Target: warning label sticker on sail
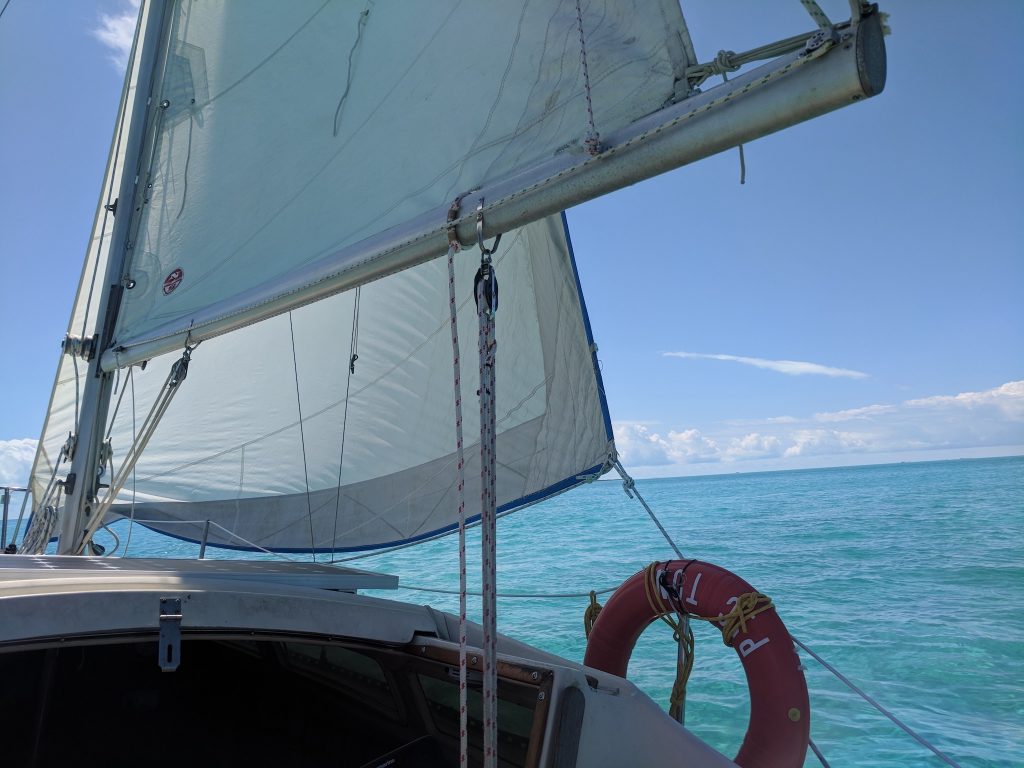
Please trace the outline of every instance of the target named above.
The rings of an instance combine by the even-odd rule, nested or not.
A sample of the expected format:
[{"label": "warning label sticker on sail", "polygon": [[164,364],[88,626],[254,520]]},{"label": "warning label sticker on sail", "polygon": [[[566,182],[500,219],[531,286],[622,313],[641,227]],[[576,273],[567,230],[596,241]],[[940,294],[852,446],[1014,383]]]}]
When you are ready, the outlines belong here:
[{"label": "warning label sticker on sail", "polygon": [[168,274],[163,283],[163,295],[170,295],[181,283],[184,275],[183,270],[179,268],[176,268]]}]

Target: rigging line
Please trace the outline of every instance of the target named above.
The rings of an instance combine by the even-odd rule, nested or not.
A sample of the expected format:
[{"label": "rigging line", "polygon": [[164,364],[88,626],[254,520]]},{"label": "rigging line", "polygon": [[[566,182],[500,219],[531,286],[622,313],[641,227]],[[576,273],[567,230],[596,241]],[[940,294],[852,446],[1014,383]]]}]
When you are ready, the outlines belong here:
[{"label": "rigging line", "polygon": [[[226,534],[230,540],[237,540],[265,554],[291,562],[301,562],[287,556],[281,552],[270,550],[243,537],[214,520],[204,519],[185,520],[165,519],[136,519],[135,522],[146,527],[159,531],[159,526],[188,525],[204,525],[209,523],[211,527],[216,527]],[[209,544],[210,547],[218,547],[218,544]]]},{"label": "rigging line", "polygon": [[483,202],[482,198],[477,208],[477,238],[481,251],[481,266],[476,276],[474,290],[476,298],[479,330],[478,341],[480,390],[481,522],[482,612],[484,668],[482,714],[483,724],[484,768],[494,768],[497,764],[498,744],[497,733],[497,651],[496,592],[496,424],[496,359],[495,316],[498,300],[497,288],[490,257],[498,244],[497,238],[491,250],[484,249],[482,234],[482,214]]},{"label": "rigging line", "polygon": [[354,294],[354,315],[352,335],[350,346],[350,358],[349,362],[351,374],[354,374],[355,363],[358,359],[359,328],[361,293],[361,286],[356,286]]},{"label": "rigging line", "polygon": [[7,0],[4,4],[2,9],[0,9],[0,18],[2,18],[3,14],[7,9],[11,1],[12,0]]},{"label": "rigging line", "polygon": [[[48,501],[53,491],[57,473],[66,456],[63,447],[54,465],[51,475],[38,504],[38,509],[42,510]],[[19,534],[23,519],[26,505],[31,494],[27,489],[23,499],[18,519],[11,542],[15,542]],[[26,537],[28,536],[33,516],[30,511],[29,524],[26,530]]]},{"label": "rigging line", "polygon": [[956,768],[960,768],[959,764],[954,761],[944,753],[930,743],[856,685],[829,663],[797,638],[793,637],[793,641],[848,687],[922,745],[928,749],[947,764]]},{"label": "rigging line", "polygon": [[198,346],[199,342],[190,346],[186,343],[182,357],[172,364],[164,383],[147,416],[140,437],[128,449],[116,477],[113,472],[112,456],[108,457],[110,462],[112,476],[105,496],[94,512],[94,517],[85,527],[81,541],[76,546],[75,554],[82,554],[126,483],[130,474],[150,441],[171,403],[187,376],[191,355]]},{"label": "rigging line", "polygon": [[[738,146],[739,159],[740,165],[740,184],[745,185],[746,172],[745,155],[744,146],[741,142]],[[727,74],[724,70],[721,74],[724,83],[729,82]],[[720,51],[719,56],[725,53],[724,51]]]},{"label": "rigging line", "polygon": [[587,57],[581,5],[580,0],[576,0],[576,8],[581,54],[581,58],[589,126],[589,131],[585,143],[589,155],[595,156],[600,153],[600,136],[596,128],[592,102],[592,94]]},{"label": "rigging line", "polygon": [[297,356],[294,336],[293,313],[289,311],[288,315],[291,340],[293,363],[298,413],[299,418],[298,422],[302,451],[305,485],[305,491],[310,532],[312,560],[316,563],[316,553],[308,475],[308,467],[304,431],[297,365]]},{"label": "rigging line", "polygon": [[831,768],[830,765],[816,744],[813,739],[809,738],[808,741],[811,749],[823,767],[824,768]]},{"label": "rigging line", "polygon": [[[624,492],[631,498],[636,497],[678,557],[685,560],[681,551],[636,487],[635,482],[628,474],[618,458],[614,459],[614,466],[622,479]],[[687,669],[692,667],[692,647],[688,650],[685,643],[679,642],[679,649],[680,658],[679,662],[680,668]],[[683,723],[685,714],[685,678],[689,675],[688,671],[682,681],[683,690],[678,703],[678,722]],[[680,623],[681,637],[692,637],[688,615],[682,615]]]},{"label": "rigging line", "polygon": [[[289,557],[283,553],[270,550],[242,537],[236,533],[228,529],[215,521],[208,521],[210,525],[218,528],[227,534],[231,538],[236,539],[266,554],[283,559],[290,562],[299,562],[298,560]],[[208,522],[206,521],[191,521],[194,522]]]},{"label": "rigging line", "polygon": [[[30,488],[26,488],[23,494],[23,498],[13,536],[8,543],[10,545],[16,544],[17,536],[19,534],[28,500],[30,498],[31,492]],[[31,485],[31,477],[30,479],[29,485]]]},{"label": "rigging line", "polygon": [[[130,545],[135,517],[136,493],[137,489],[136,482],[136,469],[133,465],[132,472],[132,494],[130,506],[130,510],[129,523],[124,552],[122,556],[126,556]],[[131,391],[132,431],[132,442],[134,445],[137,440],[136,413],[136,405],[134,383],[134,366],[129,367],[128,380],[126,388],[130,387]]]},{"label": "rigging line", "polygon": [[[496,597],[504,599],[570,599],[590,597],[591,590],[585,592],[569,593],[496,593]],[[424,587],[401,584],[398,589],[403,589],[431,593],[454,595],[460,594],[458,590]],[[601,595],[611,593],[617,590],[617,586],[592,591],[596,595]],[[482,596],[482,591],[467,591],[466,594],[472,596]]]},{"label": "rigging line", "polygon": [[623,482],[623,489],[630,498],[636,498],[647,512],[665,539],[669,544],[679,559],[685,559],[679,548],[669,534],[661,522],[636,488],[635,482],[625,469],[618,458],[613,461],[613,465]]},{"label": "rigging line", "polygon": [[349,52],[348,56],[346,84],[338,104],[334,117],[333,136],[337,137],[339,130],[340,120],[344,105],[351,89],[353,74],[353,62],[356,51],[362,39],[365,27],[368,21],[368,17],[373,4],[373,0],[369,0],[365,8],[360,14],[357,26],[357,31],[356,38]]},{"label": "rigging line", "polygon": [[106,524],[99,526],[108,533],[114,539],[115,543],[114,549],[101,555],[103,557],[111,557],[115,555],[120,548],[121,542],[120,537]]},{"label": "rigging line", "polygon": [[[460,766],[468,766],[468,678],[466,657],[468,644],[467,627],[467,575],[464,453],[460,351],[458,332],[458,307],[455,288],[454,254],[461,248],[452,228],[449,233],[450,241],[447,260],[451,335],[453,354],[453,386],[457,463],[456,475],[457,485],[459,549],[459,698]],[[450,209],[449,220],[457,216],[460,200],[456,200]]]},{"label": "rigging line", "polygon": [[75,418],[74,423],[76,427],[79,423],[80,401],[80,382],[78,364],[76,355],[72,353],[71,357],[72,359],[74,372],[75,392]]},{"label": "rigging line", "polygon": [[817,0],[800,0],[802,5],[820,29],[828,30],[834,27],[832,23],[816,1]]},{"label": "rigging line", "polygon": [[350,350],[343,414],[339,458],[339,467],[337,477],[337,489],[333,531],[331,542],[332,549],[336,545],[338,520],[340,508],[341,484],[347,428],[347,420],[349,403],[351,379],[354,374],[355,362],[358,357],[355,350],[358,342],[358,326],[360,287],[356,287],[354,294],[352,328],[350,338]]},{"label": "rigging line", "polygon": [[[112,414],[109,418],[109,422],[107,432],[105,436],[105,440],[110,440],[114,424],[124,397],[129,387],[123,387],[121,390],[117,400]],[[119,377],[121,368],[117,368]]]}]

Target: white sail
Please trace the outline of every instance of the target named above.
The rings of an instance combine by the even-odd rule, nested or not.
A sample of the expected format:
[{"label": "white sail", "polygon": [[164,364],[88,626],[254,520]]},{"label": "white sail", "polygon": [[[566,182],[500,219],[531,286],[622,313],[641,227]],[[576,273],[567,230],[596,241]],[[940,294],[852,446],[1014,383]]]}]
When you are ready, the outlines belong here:
[{"label": "white sail", "polygon": [[129,260],[129,277],[136,282],[120,309],[114,345],[130,363],[132,346],[269,304],[277,296],[304,291],[322,279],[325,260],[334,274],[358,267],[364,258],[345,249],[440,209],[435,226],[444,227],[443,211],[455,197],[516,174],[561,153],[586,158],[585,142],[594,124],[600,131],[616,131],[669,102],[686,63],[679,34],[681,16],[676,0],[592,0],[583,6],[588,79],[584,77],[577,5],[572,0],[466,3],[450,0],[418,4],[306,0],[291,2],[204,3],[187,0],[173,5],[165,23],[169,40],[157,88],[149,151],[143,165],[146,184],[135,204],[141,209]]},{"label": "white sail", "polygon": [[[614,450],[565,232],[551,212],[877,93],[885,82],[881,23],[871,9],[849,23],[698,65],[676,0],[540,0],[472,5],[446,0],[416,9],[381,2],[203,3],[190,0],[146,0],[141,15],[148,42],[128,81],[148,83],[124,118],[128,141],[117,141],[102,201],[120,195],[114,231],[97,220],[71,332],[102,336],[85,376],[86,359],[63,358],[32,479],[34,508],[54,503],[60,449],[69,434],[84,435],[63,487],[81,516],[99,499],[92,469],[108,424],[115,465],[125,457],[141,418],[185,342],[203,341],[188,379],[117,501],[155,520],[211,520],[256,545],[279,549],[331,549],[374,546],[427,536],[453,524],[453,423],[443,320],[445,282],[438,259],[448,242],[445,215],[458,199],[454,232],[463,243],[471,239],[476,205],[484,209],[484,232],[508,229],[501,257],[502,310],[499,314],[499,503],[505,510],[544,496],[605,468]],[[355,286],[361,286],[361,338],[357,374],[348,375]],[[773,56],[770,63],[703,92],[697,87],[710,75]],[[74,550],[84,522],[65,515],[61,535]],[[89,296],[110,296],[113,324],[102,322]],[[129,368],[120,374],[122,404],[108,408],[113,369]],[[465,300],[472,266],[463,252],[459,264]],[[464,362],[472,358],[473,328],[463,329]],[[246,544],[215,527],[212,542]],[[87,402],[90,419],[78,419],[80,393]],[[166,530],[199,539],[199,528]]]},{"label": "white sail", "polygon": [[[444,257],[359,288],[357,312],[354,290],[201,344],[192,356],[188,377],[150,442],[114,511],[148,521],[197,521],[190,525],[146,523],[174,535],[200,540],[209,519],[211,544],[319,551],[385,545],[424,537],[451,527],[457,520],[454,402],[447,268]],[[506,236],[494,260],[500,287],[498,326],[498,503],[507,510],[585,481],[607,469],[613,448],[599,379],[562,219],[554,216]],[[478,515],[479,471],[476,350],[476,311],[471,292],[480,253],[467,249],[456,256],[465,421],[468,515]],[[111,432],[117,465],[177,356],[168,355],[125,377]],[[353,321],[358,324],[358,340],[354,344]]]}]

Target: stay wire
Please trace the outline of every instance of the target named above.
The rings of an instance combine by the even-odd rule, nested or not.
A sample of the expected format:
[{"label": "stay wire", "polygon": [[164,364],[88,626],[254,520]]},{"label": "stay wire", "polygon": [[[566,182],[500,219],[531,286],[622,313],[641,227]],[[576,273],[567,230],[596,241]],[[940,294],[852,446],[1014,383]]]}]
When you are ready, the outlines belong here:
[{"label": "stay wire", "polygon": [[873,698],[857,686],[828,662],[802,642],[794,637],[794,642],[811,656],[826,669],[878,711],[947,764],[956,768],[960,768],[959,764],[937,748],[903,722]]},{"label": "stay wire", "polygon": [[311,543],[311,554],[313,562],[316,562],[316,552],[310,493],[309,488],[307,455],[304,434],[304,429],[297,363],[297,355],[294,334],[292,312],[288,313],[292,352],[298,414],[298,422],[302,452],[305,484],[305,491]]},{"label": "stay wire", "polygon": [[625,469],[619,459],[615,457],[613,465],[622,480],[624,492],[631,498],[635,498],[643,507],[679,559],[686,559],[679,548],[654,512],[642,496],[636,486],[635,482]]},{"label": "stay wire", "polygon": [[[803,649],[831,673],[891,721],[949,765],[955,768],[960,768],[959,764],[954,761],[904,723],[865,692],[859,688],[834,667],[802,642],[794,637],[794,642]],[[650,516],[661,533],[680,559],[684,559],[681,552],[655,514],[637,490],[634,482],[617,458],[613,465],[623,481],[624,489],[631,499],[635,496]],[[828,768],[828,763],[816,745],[811,741],[810,745],[821,763]]]},{"label": "stay wire", "polygon": [[[132,494],[130,506],[130,511],[129,522],[124,551],[122,556],[127,556],[132,536],[135,519],[136,491],[137,491],[136,474],[136,469],[133,465],[132,472]],[[132,443],[135,444],[137,440],[136,409],[135,391],[134,384],[134,366],[129,369],[127,386],[131,388],[132,434]]]},{"label": "stay wire", "polygon": [[337,541],[337,528],[340,509],[341,484],[347,429],[347,418],[349,409],[351,380],[355,372],[355,363],[358,358],[357,352],[360,297],[360,288],[356,287],[354,293],[352,328],[350,338],[349,361],[344,402],[339,457],[339,467],[337,477],[336,505],[331,545],[332,551]]}]

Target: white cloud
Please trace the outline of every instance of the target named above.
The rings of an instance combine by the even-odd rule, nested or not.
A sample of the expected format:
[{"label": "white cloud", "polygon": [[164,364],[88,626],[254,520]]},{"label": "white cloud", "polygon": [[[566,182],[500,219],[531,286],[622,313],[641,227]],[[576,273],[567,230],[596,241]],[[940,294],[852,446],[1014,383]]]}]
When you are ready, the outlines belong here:
[{"label": "white cloud", "polygon": [[650,430],[646,422],[617,422],[613,425],[616,444],[621,460],[631,466],[656,466],[719,461],[721,453],[716,443],[704,437],[699,430],[669,431],[665,437]]},{"label": "white cloud", "polygon": [[140,0],[127,0],[127,7],[115,15],[101,14],[98,27],[92,30],[92,35],[110,50],[112,61],[118,69],[122,71],[126,68],[134,37]]},{"label": "white cloud", "polygon": [[742,465],[745,470],[770,469],[929,458],[973,455],[999,455],[1001,447],[1018,454],[1024,443],[1024,381],[1013,381],[988,390],[913,399],[894,404],[874,404],[830,412],[822,412],[801,418],[789,416],[726,421],[711,426],[683,429],[659,429],[657,422],[616,422],[615,437],[625,466],[650,468],[639,475],[693,474],[712,463]]},{"label": "white cloud", "polygon": [[33,439],[26,438],[22,439],[0,440],[0,486],[6,486],[25,487],[28,480],[32,462],[35,454],[37,441]]},{"label": "white cloud", "polygon": [[783,451],[783,443],[776,435],[765,435],[757,433],[749,433],[740,438],[733,438],[730,442],[726,454],[727,458],[731,460],[757,458],[763,458],[779,456]]},{"label": "white cloud", "polygon": [[983,392],[966,392],[951,396],[935,396],[905,401],[905,405],[916,408],[963,409],[993,408],[1004,414],[1010,420],[1024,420],[1024,381],[1014,381]]},{"label": "white cloud", "polygon": [[896,406],[888,405],[880,405],[876,404],[862,407],[833,412],[816,413],[814,419],[821,422],[840,422],[854,420],[865,420],[870,419],[884,413],[890,413],[896,410]]},{"label": "white cloud", "polygon": [[817,429],[803,429],[795,431],[788,437],[792,444],[784,451],[784,456],[789,457],[815,455],[832,455],[868,451],[873,446],[870,435],[835,430]]},{"label": "white cloud", "polygon": [[664,352],[663,356],[700,359],[705,359],[734,362],[791,375],[822,375],[832,377],[841,377],[861,379],[867,378],[868,374],[854,370],[832,367],[810,362],[783,360],[773,360],[724,354],[709,354],[686,352]]}]

